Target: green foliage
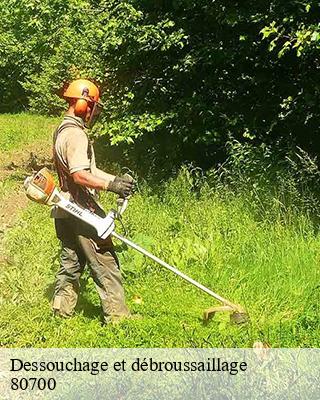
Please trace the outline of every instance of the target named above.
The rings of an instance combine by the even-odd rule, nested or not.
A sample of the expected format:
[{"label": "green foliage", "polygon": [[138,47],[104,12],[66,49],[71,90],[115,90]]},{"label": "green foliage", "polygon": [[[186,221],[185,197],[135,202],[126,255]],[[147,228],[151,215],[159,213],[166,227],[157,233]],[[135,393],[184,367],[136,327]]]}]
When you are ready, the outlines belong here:
[{"label": "green foliage", "polygon": [[273,21],[261,30],[264,39],[271,39],[269,46],[270,51],[277,49],[278,51],[278,57],[282,57],[291,50],[295,50],[298,57],[310,54],[316,54],[320,47],[320,25],[318,21],[317,14],[318,2],[313,2],[307,3],[295,1],[291,3],[298,5],[294,9],[289,2],[287,7],[279,6],[276,1],[272,4],[273,8],[273,16],[277,18],[277,21]]},{"label": "green foliage", "polygon": [[273,1],[222,2],[181,0],[152,2],[131,0],[93,1],[39,0],[0,0],[2,12],[0,18],[0,111],[30,108],[42,113],[57,114],[65,107],[60,97],[65,82],[78,77],[89,77],[97,82],[103,90],[106,105],[103,119],[94,132],[106,143],[129,145],[127,153],[136,154],[136,150],[147,152],[149,145],[156,150],[154,158],[161,164],[166,152],[172,164],[193,161],[205,167],[211,166],[220,155],[216,147],[224,144],[230,134],[239,141],[256,139],[260,143],[274,142],[280,137],[317,152],[320,143],[315,134],[320,121],[318,79],[319,23],[317,17],[317,2],[304,2],[293,0],[285,2]]}]

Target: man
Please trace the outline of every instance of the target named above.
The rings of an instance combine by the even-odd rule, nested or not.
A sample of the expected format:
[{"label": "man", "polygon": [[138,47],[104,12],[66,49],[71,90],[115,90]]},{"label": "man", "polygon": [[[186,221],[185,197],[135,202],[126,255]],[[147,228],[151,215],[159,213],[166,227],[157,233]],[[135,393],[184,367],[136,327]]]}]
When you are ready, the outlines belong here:
[{"label": "man", "polygon": [[[61,190],[69,199],[101,216],[106,216],[95,199],[97,191],[105,190],[113,192],[123,198],[130,196],[132,189],[132,182],[104,172],[96,167],[94,152],[85,132],[85,127],[91,127],[101,108],[99,88],[91,82],[83,79],[77,79],[70,84],[63,95],[70,106],[62,122],[55,132],[54,139],[53,155],[59,179]],[[126,305],[119,264],[110,238],[104,241],[98,238],[94,229],[83,222],[58,209],[54,209],[53,214],[57,236],[61,240],[62,249],[60,261],[60,269],[57,274],[53,301],[53,309],[55,314],[64,317],[68,317],[72,315],[77,302],[79,289],[79,279],[87,262],[90,266],[92,276],[100,298],[105,323],[130,316],[129,310]]]}]

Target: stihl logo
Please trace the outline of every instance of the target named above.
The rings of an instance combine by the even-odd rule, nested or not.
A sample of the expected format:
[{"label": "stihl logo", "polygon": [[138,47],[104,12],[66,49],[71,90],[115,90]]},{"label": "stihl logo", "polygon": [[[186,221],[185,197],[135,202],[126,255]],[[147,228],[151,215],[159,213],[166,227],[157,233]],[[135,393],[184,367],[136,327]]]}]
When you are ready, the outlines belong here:
[{"label": "stihl logo", "polygon": [[82,211],[70,204],[67,204],[66,207],[67,209],[76,214],[80,216],[82,216]]}]

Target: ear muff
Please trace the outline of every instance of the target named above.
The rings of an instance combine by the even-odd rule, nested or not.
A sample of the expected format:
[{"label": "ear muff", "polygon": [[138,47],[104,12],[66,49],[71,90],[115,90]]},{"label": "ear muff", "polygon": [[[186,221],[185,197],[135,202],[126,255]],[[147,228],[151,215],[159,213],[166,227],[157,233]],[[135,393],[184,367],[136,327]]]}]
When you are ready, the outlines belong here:
[{"label": "ear muff", "polygon": [[75,106],[74,111],[77,116],[83,116],[87,113],[88,103],[86,99],[82,98],[81,98],[77,100]]}]

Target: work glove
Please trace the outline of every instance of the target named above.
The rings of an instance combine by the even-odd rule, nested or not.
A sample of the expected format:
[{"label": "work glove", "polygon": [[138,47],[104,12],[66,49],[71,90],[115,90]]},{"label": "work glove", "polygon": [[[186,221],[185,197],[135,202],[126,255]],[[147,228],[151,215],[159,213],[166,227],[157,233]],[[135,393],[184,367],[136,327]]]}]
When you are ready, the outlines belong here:
[{"label": "work glove", "polygon": [[130,196],[131,195],[134,188],[134,182],[132,178],[127,175],[122,178],[122,177],[115,176],[117,177],[113,181],[108,184],[107,190],[117,194],[122,198],[126,198]]}]

